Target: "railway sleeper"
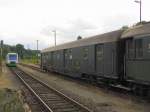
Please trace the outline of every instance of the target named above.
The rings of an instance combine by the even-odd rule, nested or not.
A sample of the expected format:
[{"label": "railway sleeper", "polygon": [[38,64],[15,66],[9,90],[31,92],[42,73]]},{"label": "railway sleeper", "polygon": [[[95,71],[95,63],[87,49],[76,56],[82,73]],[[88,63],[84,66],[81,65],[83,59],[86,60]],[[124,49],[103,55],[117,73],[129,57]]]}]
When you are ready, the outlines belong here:
[{"label": "railway sleeper", "polygon": [[58,98],[58,96],[54,94],[40,94],[41,97],[48,97],[46,98],[51,99]]},{"label": "railway sleeper", "polygon": [[41,95],[50,94],[51,92],[44,90],[46,89],[36,88],[32,87],[34,91],[35,91],[39,94]]},{"label": "railway sleeper", "polygon": [[55,111],[58,112],[79,112],[77,111],[82,112],[77,108],[63,108],[65,109],[61,108],[56,108]]},{"label": "railway sleeper", "polygon": [[50,102],[57,102],[58,101],[59,102],[63,100],[61,99],[53,99],[41,98],[44,99]]},{"label": "railway sleeper", "polygon": [[48,104],[50,104],[53,103],[51,104],[58,103],[65,103],[67,102],[60,100],[56,100],[58,101],[54,100],[53,101],[51,100],[48,100],[44,101]]},{"label": "railway sleeper", "polygon": [[55,104],[50,106],[55,109],[59,108],[59,109],[72,108],[77,108],[73,105],[61,105]]}]

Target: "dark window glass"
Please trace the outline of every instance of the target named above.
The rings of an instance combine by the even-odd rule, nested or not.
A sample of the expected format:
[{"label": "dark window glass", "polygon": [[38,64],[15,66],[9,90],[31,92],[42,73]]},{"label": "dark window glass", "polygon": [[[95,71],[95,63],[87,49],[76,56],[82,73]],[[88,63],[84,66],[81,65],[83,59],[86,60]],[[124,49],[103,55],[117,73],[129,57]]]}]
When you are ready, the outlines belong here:
[{"label": "dark window glass", "polygon": [[58,52],[57,57],[58,61],[60,58],[60,54]]},{"label": "dark window glass", "polygon": [[74,62],[74,66],[76,70],[79,70],[80,68],[80,61],[79,60],[75,60]]},{"label": "dark window glass", "polygon": [[96,49],[96,53],[97,61],[101,61],[103,58],[103,46],[102,45],[98,45]]},{"label": "dark window glass", "polygon": [[83,51],[83,58],[84,60],[88,60],[89,49],[88,48],[84,48]]},{"label": "dark window glass", "polygon": [[69,60],[72,60],[72,49],[69,49]]},{"label": "dark window glass", "polygon": [[66,49],[65,52],[65,59],[70,60],[72,60],[72,49]]},{"label": "dark window glass", "polygon": [[67,50],[64,50],[65,58],[66,60],[67,58]]},{"label": "dark window glass", "polygon": [[[146,58],[150,58],[150,37],[146,38],[148,39],[144,39],[143,43],[145,43],[145,51],[143,51],[146,55],[145,54]],[[144,44],[143,45],[144,47]]]},{"label": "dark window glass", "polygon": [[135,58],[135,54],[134,43],[133,39],[131,39],[127,41],[127,48],[128,58]]},{"label": "dark window glass", "polygon": [[143,57],[143,43],[142,39],[139,39],[135,41],[136,43],[136,58],[140,58]]}]

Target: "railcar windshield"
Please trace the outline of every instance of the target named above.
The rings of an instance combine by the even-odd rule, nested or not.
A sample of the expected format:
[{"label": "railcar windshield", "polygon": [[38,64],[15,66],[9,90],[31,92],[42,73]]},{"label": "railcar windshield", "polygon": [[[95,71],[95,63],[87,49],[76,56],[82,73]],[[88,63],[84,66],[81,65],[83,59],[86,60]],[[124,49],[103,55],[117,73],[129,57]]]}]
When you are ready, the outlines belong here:
[{"label": "railcar windshield", "polygon": [[17,60],[17,55],[9,55],[9,60]]}]

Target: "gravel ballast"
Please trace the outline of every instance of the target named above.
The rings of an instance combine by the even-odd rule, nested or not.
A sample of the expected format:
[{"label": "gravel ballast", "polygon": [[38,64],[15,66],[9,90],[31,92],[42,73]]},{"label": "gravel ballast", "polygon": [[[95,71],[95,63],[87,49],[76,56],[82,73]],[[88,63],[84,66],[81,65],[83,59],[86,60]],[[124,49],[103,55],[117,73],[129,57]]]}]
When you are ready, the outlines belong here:
[{"label": "gravel ballast", "polygon": [[150,110],[150,108],[149,103],[145,102],[146,101],[136,100],[132,98],[134,97],[125,97],[125,95],[123,95],[123,97],[118,94],[114,94],[114,93],[108,90],[104,90],[104,88],[99,88],[92,85],[78,83],[78,81],[74,81],[74,79],[67,79],[62,76],[62,77],[57,75],[54,73],[42,73],[32,69],[19,65],[18,67],[19,67],[25,71],[31,73],[32,75],[33,76],[43,81],[47,84],[53,87],[54,87],[60,91],[76,100],[83,104],[87,106],[91,109],[98,112],[149,112]]}]

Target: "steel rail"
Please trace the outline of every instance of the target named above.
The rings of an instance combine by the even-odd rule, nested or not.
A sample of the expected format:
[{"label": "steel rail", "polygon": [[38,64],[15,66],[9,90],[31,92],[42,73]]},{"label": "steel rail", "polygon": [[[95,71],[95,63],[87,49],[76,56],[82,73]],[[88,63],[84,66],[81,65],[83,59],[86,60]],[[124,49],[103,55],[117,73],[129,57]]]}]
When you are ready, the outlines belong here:
[{"label": "steel rail", "polygon": [[[56,94],[61,96],[62,97],[63,97],[68,101],[76,105],[81,109],[87,112],[94,112],[83,105],[79,103],[71,98],[67,96],[61,92],[50,86],[38,79],[30,75],[28,75],[28,77],[29,77],[35,80],[47,88],[55,92]],[[54,112],[42,99],[32,88],[31,86],[30,88],[30,85],[26,83],[26,81],[18,74],[20,73],[15,74],[18,76],[29,89],[43,104],[50,112]],[[24,71],[19,69],[19,72],[20,70],[22,74],[25,73],[25,74],[29,74],[29,73],[27,73]],[[33,73],[30,73],[31,74]]]},{"label": "steel rail", "polygon": [[43,105],[51,112],[53,112],[45,102],[41,99],[39,95],[37,95],[35,91],[31,88],[21,76],[19,76],[19,74],[15,72],[15,73],[19,78],[27,87],[40,101],[40,103],[41,101]]}]

